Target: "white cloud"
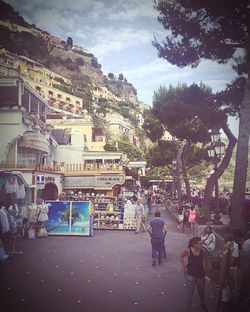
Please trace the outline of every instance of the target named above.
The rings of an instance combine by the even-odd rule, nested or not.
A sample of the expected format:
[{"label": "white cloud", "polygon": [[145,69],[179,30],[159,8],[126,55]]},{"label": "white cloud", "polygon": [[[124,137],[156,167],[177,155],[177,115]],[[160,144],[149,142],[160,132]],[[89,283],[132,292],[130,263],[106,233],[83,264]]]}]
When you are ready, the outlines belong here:
[{"label": "white cloud", "polygon": [[52,0],[54,1],[48,0],[21,0],[23,1],[17,0],[5,0],[10,4],[14,6],[12,7],[18,7],[22,11],[24,11],[32,13],[37,9],[42,7],[47,9],[48,11],[52,8],[57,10],[58,11],[66,11],[77,10],[78,12],[82,9],[87,8],[89,5],[99,1],[91,0],[76,0],[72,1],[64,0]]},{"label": "white cloud", "polygon": [[91,11],[86,12],[87,14],[87,18],[97,19],[100,18],[106,17],[106,15],[105,11],[106,11],[104,3],[99,1],[93,1],[92,6],[90,10]]},{"label": "white cloud", "polygon": [[157,14],[156,10],[153,9],[153,1],[147,0],[143,0],[135,2],[136,1],[132,0],[130,1],[118,1],[113,5],[110,13],[108,17],[109,19],[114,20],[122,20],[129,21],[137,19],[135,18],[143,17],[156,18]]},{"label": "white cloud", "polygon": [[170,84],[175,85],[179,83],[185,83],[189,85],[193,83],[198,83],[202,82],[212,88],[213,92],[217,92],[225,88],[227,83],[234,79],[236,75],[229,64],[225,65],[217,64],[214,62],[207,60],[202,61],[197,68],[192,68],[188,67],[182,68],[173,65],[162,59],[157,58],[151,62],[143,65],[128,69],[123,71],[124,76],[137,88],[139,98],[146,103],[151,103],[154,91],[158,89],[160,85],[169,86]]},{"label": "white cloud", "polygon": [[152,38],[151,34],[144,30],[136,30],[132,28],[126,27],[127,28],[116,29],[111,27],[109,28],[98,28],[93,31],[94,38],[92,39],[95,41],[93,45],[87,48],[94,53],[100,58],[112,52],[122,51],[124,49],[129,47],[147,43],[151,42]]},{"label": "white cloud", "polygon": [[55,9],[47,10],[40,9],[35,12],[33,19],[34,23],[39,27],[45,30],[54,35],[61,36],[63,37],[65,26],[70,27],[74,26],[74,24],[71,19],[68,19]]},{"label": "white cloud", "polygon": [[146,77],[150,76],[150,81],[155,80],[159,81],[160,80],[166,79],[168,77],[173,77],[171,78],[177,77],[186,76],[188,72],[187,68],[181,70],[181,69],[176,66],[172,65],[164,60],[158,58],[147,64],[142,65],[135,68],[133,68],[123,71],[125,75],[134,79],[139,80]]},{"label": "white cloud", "polygon": [[[170,64],[163,59],[155,58],[156,50],[152,48],[153,34],[162,39],[166,34],[162,27],[156,20],[157,12],[153,7],[153,0],[76,0],[72,1],[64,0],[5,0],[9,3],[32,23],[58,37],[65,41],[69,35],[75,43],[82,46],[90,51],[101,61],[103,69],[114,72],[120,68],[126,78],[137,88],[139,97],[147,103],[151,102],[153,92],[161,85],[177,84],[179,82],[184,82],[190,84],[194,82],[198,83],[201,81],[212,87],[215,92],[220,90],[236,76],[230,65],[224,66],[208,61],[203,61],[195,70],[188,67],[182,69]],[[145,61],[149,59],[153,61]]]},{"label": "white cloud", "polygon": [[[135,68],[131,68],[123,71],[126,76],[130,77],[130,79],[140,80],[144,77],[150,76],[150,81],[155,80],[160,82],[165,80],[166,81],[182,81],[188,78],[190,81],[190,83],[200,81],[208,82],[213,85],[219,84],[223,85],[227,82],[229,82],[236,76],[230,65],[219,65],[214,62],[206,60],[202,61],[197,68],[189,68],[191,67],[180,68],[174,65],[173,65],[162,59],[156,59],[151,62],[147,64],[142,65]],[[154,77],[154,79],[151,78]]]}]

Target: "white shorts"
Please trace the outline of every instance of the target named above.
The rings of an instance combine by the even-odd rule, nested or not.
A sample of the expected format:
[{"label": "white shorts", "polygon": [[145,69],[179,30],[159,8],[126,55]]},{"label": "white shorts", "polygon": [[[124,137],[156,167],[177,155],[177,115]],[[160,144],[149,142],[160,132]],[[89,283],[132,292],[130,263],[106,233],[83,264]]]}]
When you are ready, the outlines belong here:
[{"label": "white shorts", "polygon": [[184,218],[184,215],[178,215],[178,218],[179,222],[183,222]]}]

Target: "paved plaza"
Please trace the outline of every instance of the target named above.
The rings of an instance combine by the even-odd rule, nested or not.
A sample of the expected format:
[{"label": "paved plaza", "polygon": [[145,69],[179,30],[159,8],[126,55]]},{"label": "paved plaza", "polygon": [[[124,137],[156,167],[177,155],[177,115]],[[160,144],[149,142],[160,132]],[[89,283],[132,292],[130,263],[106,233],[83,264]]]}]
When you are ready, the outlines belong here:
[{"label": "paved plaza", "polygon": [[[191,236],[185,233],[179,233],[175,221],[162,209],[162,216],[166,221],[168,228],[166,243],[167,258],[160,265],[152,266],[150,239],[148,233],[135,234],[131,231],[98,230],[93,237],[50,236],[46,238],[26,239],[17,242],[16,251],[23,251],[23,255],[17,254],[12,256],[10,260],[4,264],[0,284],[1,311],[48,312],[113,312],[159,312],[163,311],[186,312],[185,303],[186,297],[183,274],[178,258],[180,253],[186,246]],[[206,294],[208,310],[211,312],[215,310],[216,299],[213,284],[207,283]],[[196,293],[194,300],[193,312],[200,311]],[[2,310],[4,301],[6,308]]]}]

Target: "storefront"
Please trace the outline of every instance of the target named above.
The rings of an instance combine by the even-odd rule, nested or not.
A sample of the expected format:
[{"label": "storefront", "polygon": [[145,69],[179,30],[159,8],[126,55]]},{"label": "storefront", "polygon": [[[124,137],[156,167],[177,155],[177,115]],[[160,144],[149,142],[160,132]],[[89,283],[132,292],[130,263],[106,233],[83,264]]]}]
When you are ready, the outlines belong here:
[{"label": "storefront", "polygon": [[48,200],[57,200],[59,197],[59,195],[62,191],[63,183],[64,179],[62,174],[58,173],[56,173],[36,172],[36,200],[38,203],[40,199],[47,201]]},{"label": "storefront", "polygon": [[67,194],[72,194],[72,192],[77,194],[78,192],[87,193],[103,194],[106,196],[118,196],[120,191],[121,187],[125,181],[125,174],[116,174],[110,173],[108,174],[89,175],[75,176],[70,176],[64,175],[64,184],[63,191]]},{"label": "storefront", "polygon": [[29,185],[22,175],[21,172],[15,171],[11,171],[5,170],[7,171],[1,171],[0,174],[0,198],[1,206],[5,206],[6,208],[12,205],[16,204],[20,206],[28,202],[31,202],[32,194],[32,185]]}]

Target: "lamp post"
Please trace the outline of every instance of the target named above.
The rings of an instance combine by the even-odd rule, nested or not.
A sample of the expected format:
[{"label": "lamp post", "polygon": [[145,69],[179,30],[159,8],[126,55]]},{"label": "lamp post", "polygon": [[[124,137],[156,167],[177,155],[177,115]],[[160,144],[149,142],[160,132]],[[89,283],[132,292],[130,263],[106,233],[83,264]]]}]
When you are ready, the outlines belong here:
[{"label": "lamp post", "polygon": [[220,134],[219,130],[215,129],[209,131],[210,133],[211,141],[210,145],[208,149],[208,154],[214,165],[215,181],[215,211],[214,224],[220,224],[220,214],[219,199],[219,195],[218,174],[218,163],[220,162],[221,158],[225,151],[225,145],[220,139]]},{"label": "lamp post", "polygon": [[172,162],[173,178],[173,193],[172,191],[173,195],[173,198],[177,198],[176,189],[177,189],[176,186],[176,177],[177,165],[177,161],[175,158]]}]

